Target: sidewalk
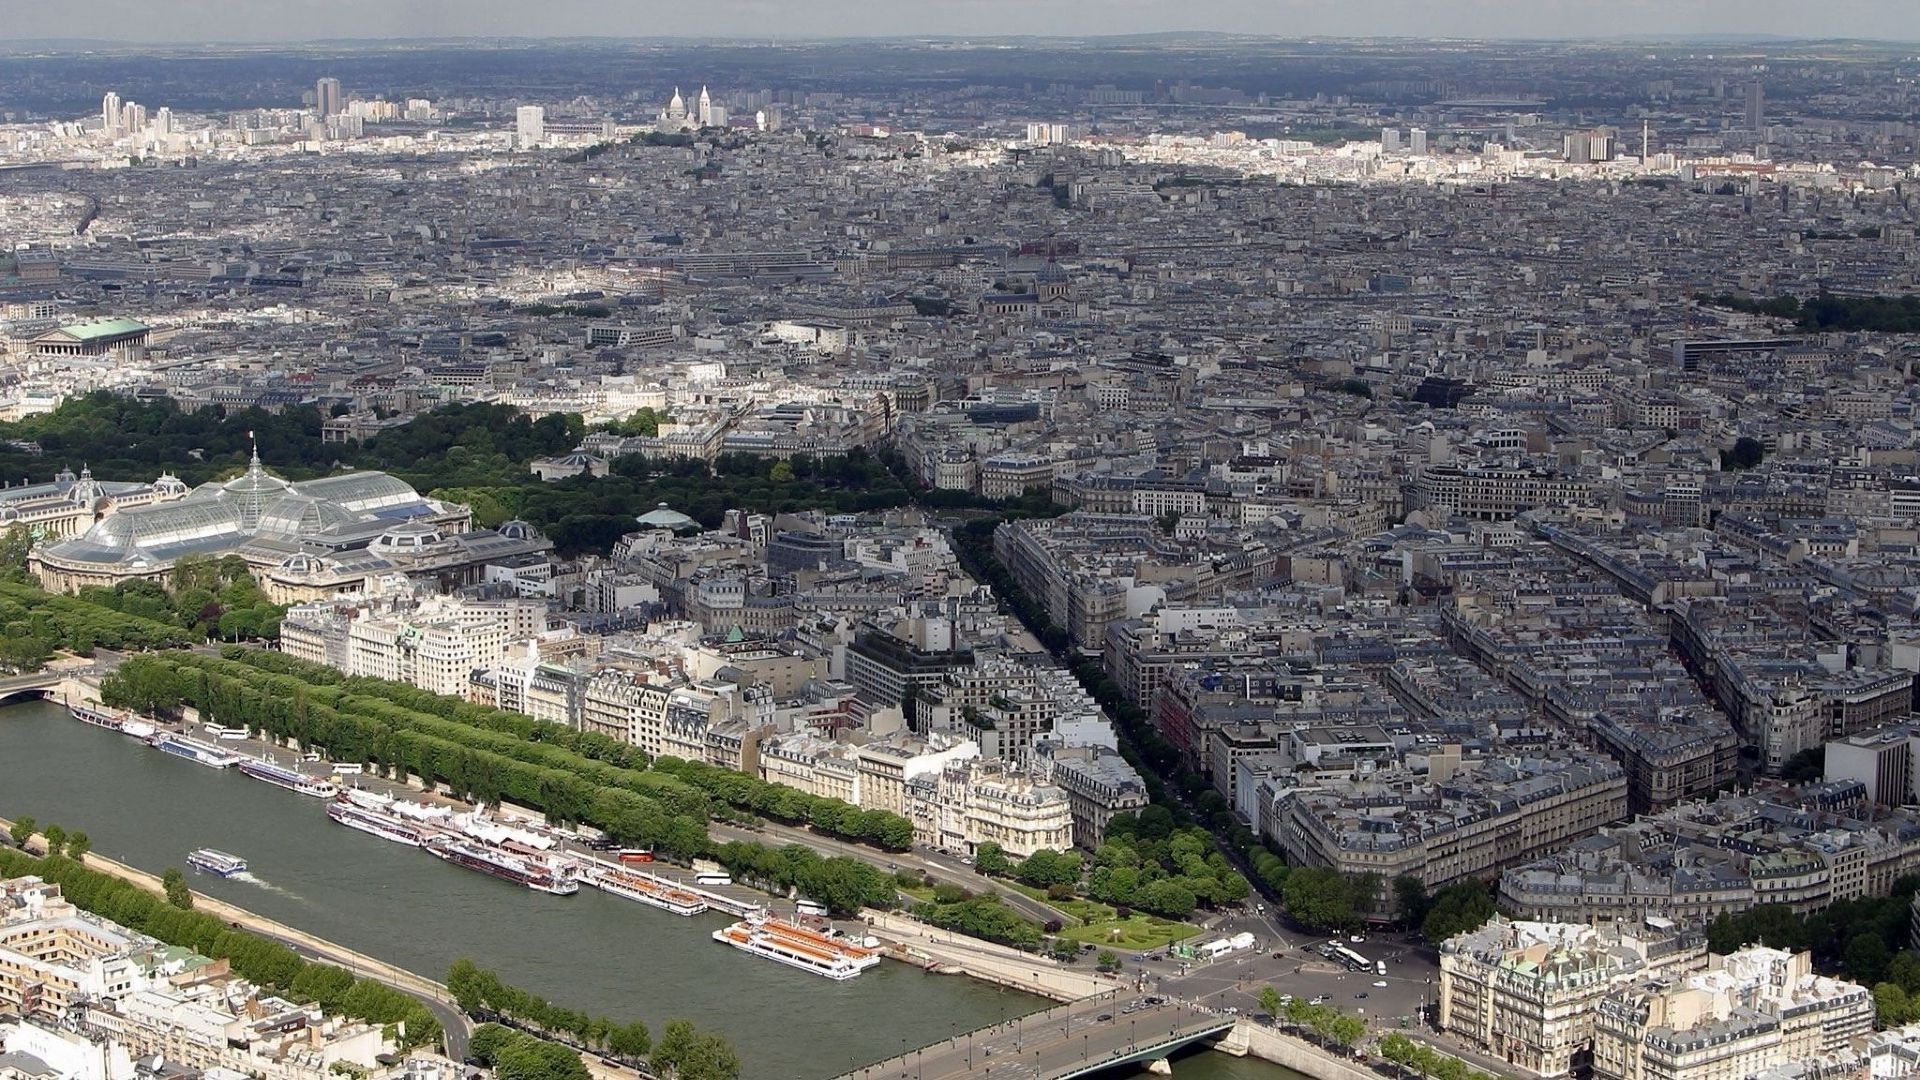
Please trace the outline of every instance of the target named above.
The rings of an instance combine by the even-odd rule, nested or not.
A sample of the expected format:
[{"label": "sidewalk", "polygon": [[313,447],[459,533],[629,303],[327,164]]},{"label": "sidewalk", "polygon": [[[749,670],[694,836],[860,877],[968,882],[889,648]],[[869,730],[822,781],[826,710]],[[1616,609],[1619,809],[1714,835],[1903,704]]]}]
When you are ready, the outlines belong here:
[{"label": "sidewalk", "polygon": [[999,982],[1056,1000],[1071,1001],[1113,992],[1124,987],[1121,981],[1089,971],[1075,969],[1045,957],[933,927],[898,915],[869,910],[864,917],[877,936],[899,943],[933,959],[989,981]]}]

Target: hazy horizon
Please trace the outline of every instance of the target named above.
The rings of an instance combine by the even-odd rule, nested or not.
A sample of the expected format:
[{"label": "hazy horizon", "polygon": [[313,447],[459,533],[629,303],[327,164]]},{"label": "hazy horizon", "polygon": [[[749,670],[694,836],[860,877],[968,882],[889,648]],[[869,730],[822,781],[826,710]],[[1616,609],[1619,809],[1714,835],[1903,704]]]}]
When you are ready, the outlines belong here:
[{"label": "hazy horizon", "polygon": [[706,0],[700,4],[601,0],[330,0],[326,4],[275,0],[109,0],[68,7],[0,0],[12,41],[63,39],[132,44],[257,44],[450,38],[706,38],[1085,37],[1190,32],[1236,33],[1267,37],[1570,39],[1715,36],[1920,41],[1920,5],[1908,0],[1833,0],[1821,6],[1783,0],[1311,0],[1195,0],[1176,6],[1139,0],[1057,0],[1041,6],[1025,0],[943,0],[915,5],[877,5],[868,0]]}]

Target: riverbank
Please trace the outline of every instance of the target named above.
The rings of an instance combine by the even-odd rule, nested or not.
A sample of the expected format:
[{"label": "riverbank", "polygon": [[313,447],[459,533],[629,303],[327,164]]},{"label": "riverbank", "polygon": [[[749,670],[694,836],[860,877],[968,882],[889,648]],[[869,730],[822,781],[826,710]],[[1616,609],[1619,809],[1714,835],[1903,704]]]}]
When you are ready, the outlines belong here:
[{"label": "riverbank", "polygon": [[[891,958],[940,974],[961,974],[986,983],[1060,1001],[1071,1001],[1117,989],[1122,981],[1062,964],[1052,958],[942,931],[893,913],[871,910],[862,914],[866,922],[888,945]],[[691,872],[663,863],[644,868],[649,873],[709,899],[715,908],[739,915],[751,907],[769,911],[791,898],[738,884],[715,886],[699,884]],[[352,778],[357,784],[381,793],[426,801],[462,812],[475,808],[434,788],[415,773],[392,779],[363,775]],[[223,740],[222,746],[252,756],[279,759],[290,751],[262,738]],[[65,681],[58,692],[69,701],[98,703],[98,688],[80,678]],[[494,812],[502,820],[544,824],[544,815],[532,808],[504,801]],[[582,850],[573,854],[592,858],[594,853]]]},{"label": "riverbank", "polygon": [[[473,1027],[444,985],[392,964],[358,952],[201,892],[193,891],[195,910],[206,912],[236,927],[288,945],[304,958],[326,962],[387,985],[419,999],[432,1010],[445,1031],[448,1055],[457,1061],[463,1059]],[[91,851],[82,861],[87,868],[113,876],[157,894],[164,894],[164,884],[157,876]],[[45,836],[36,832],[28,838],[25,847],[29,853],[44,856],[47,849]],[[14,822],[0,818],[0,832],[10,832]]]},{"label": "riverbank", "polygon": [[[671,1019],[686,1017],[725,1036],[739,1051],[745,1080],[818,1080],[900,1052],[903,1039],[919,1046],[948,1036],[951,1026],[978,1027],[1044,1008],[1045,1001],[972,979],[938,977],[904,963],[886,963],[841,983],[718,944],[710,936],[731,919],[716,913],[686,918],[588,887],[571,897],[545,896],[339,825],[326,816],[324,803],[227,770],[209,769],[67,716],[56,701],[22,703],[0,713],[0,814],[58,822],[90,833],[94,851],[157,875],[196,848],[210,846],[245,857],[250,871],[230,879],[188,874],[196,890],[404,969],[438,975],[464,956],[515,986],[590,1014],[644,1020],[657,1035]],[[856,1025],[767,1025],[762,1018],[798,1007],[817,1014],[862,1018]],[[1197,1080],[1271,1080],[1269,1076],[1198,1068]]]}]

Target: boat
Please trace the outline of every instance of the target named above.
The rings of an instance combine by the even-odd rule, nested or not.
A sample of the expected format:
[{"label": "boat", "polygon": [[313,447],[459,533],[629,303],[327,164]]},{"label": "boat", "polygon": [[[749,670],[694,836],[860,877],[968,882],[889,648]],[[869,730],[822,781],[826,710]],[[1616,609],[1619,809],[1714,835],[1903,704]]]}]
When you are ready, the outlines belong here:
[{"label": "boat", "polygon": [[557,895],[572,895],[579,889],[575,866],[569,860],[555,860],[533,853],[522,854],[451,836],[432,838],[421,846],[430,854],[457,865],[525,886],[536,891]]},{"label": "boat", "polygon": [[484,844],[495,846],[517,845],[538,851],[546,851],[556,846],[556,839],[522,823],[510,823],[492,818],[477,810],[453,817],[453,823],[460,831]]},{"label": "boat", "polygon": [[189,736],[168,732],[161,732],[150,739],[149,744],[157,749],[214,768],[229,768],[239,765],[243,755]]},{"label": "boat", "polygon": [[339,788],[330,782],[313,777],[269,760],[247,757],[239,763],[239,770],[246,775],[311,797],[330,799],[338,796]]},{"label": "boat", "polygon": [[154,724],[137,717],[127,717],[120,728],[121,733],[130,737],[143,741],[148,741],[157,733],[158,729]]},{"label": "boat", "polygon": [[67,710],[72,718],[96,726],[115,731],[122,731],[128,716],[113,710],[81,703],[67,705]]},{"label": "boat", "polygon": [[246,871],[248,863],[242,858],[210,848],[203,848],[191,852],[187,857],[187,863],[194,868],[223,877],[229,877]]},{"label": "boat", "polygon": [[637,873],[597,861],[588,862],[582,875],[584,881],[611,894],[684,916],[698,915],[710,909],[706,901],[696,893],[677,886],[671,882],[648,875]]},{"label": "boat", "polygon": [[757,917],[740,921],[713,932],[713,939],[743,951],[840,981],[853,978],[881,962],[881,952],[842,938],[770,917]]},{"label": "boat", "polygon": [[329,804],[326,812],[331,819],[340,824],[394,842],[413,847],[423,846],[426,842],[442,834],[436,829],[389,812],[364,806],[344,798]]}]

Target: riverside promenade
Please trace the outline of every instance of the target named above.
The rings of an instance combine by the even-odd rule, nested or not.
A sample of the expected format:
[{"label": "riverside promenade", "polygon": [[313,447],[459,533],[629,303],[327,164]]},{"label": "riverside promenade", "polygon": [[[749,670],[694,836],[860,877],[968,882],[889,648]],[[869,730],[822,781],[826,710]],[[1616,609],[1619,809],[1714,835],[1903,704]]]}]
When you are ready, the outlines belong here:
[{"label": "riverside promenade", "polygon": [[1088,970],[1065,965],[1051,959],[938,928],[897,914],[869,909],[863,916],[876,937],[895,946],[894,955],[936,973],[960,974],[1063,1002],[1073,1002],[1121,990],[1126,985],[1123,980]]},{"label": "riverside promenade", "polygon": [[[230,924],[287,945],[303,958],[333,964],[392,987],[421,1000],[431,1009],[445,1030],[448,1057],[462,1061],[473,1027],[444,985],[404,969],[199,892],[193,892],[195,909],[225,920]],[[159,894],[165,891],[159,877],[90,851],[83,860],[87,868],[117,877]],[[46,851],[45,838],[37,833],[27,840],[27,850],[38,855]],[[0,833],[11,829],[13,822],[0,818]]]}]

